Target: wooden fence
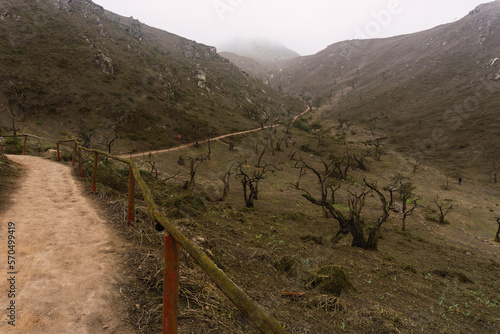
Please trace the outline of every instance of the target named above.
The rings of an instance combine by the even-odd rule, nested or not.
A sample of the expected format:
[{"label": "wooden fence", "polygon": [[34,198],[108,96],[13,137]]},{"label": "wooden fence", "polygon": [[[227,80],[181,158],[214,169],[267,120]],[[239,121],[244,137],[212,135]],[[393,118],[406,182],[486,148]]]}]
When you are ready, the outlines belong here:
[{"label": "wooden fence", "polygon": [[134,221],[134,210],[135,188],[136,182],[140,188],[147,206],[149,216],[156,224],[160,224],[166,231],[165,240],[165,264],[163,294],[163,311],[162,334],[177,333],[178,286],[179,274],[179,247],[183,247],[193,258],[215,284],[234,304],[262,333],[286,333],[282,326],[233,282],[206,254],[184,235],[163,215],[159,211],[148,186],[142,178],[135,162],[131,159],[126,159],[98,150],[86,148],[79,145],[76,140],[55,141],[40,137],[27,134],[13,136],[2,136],[5,137],[24,137],[23,150],[22,154],[26,154],[26,145],[28,137],[45,140],[56,144],[57,154],[57,160],[61,162],[60,149],[60,144],[70,145],[73,151],[72,158],[72,167],[78,158],[78,175],[83,178],[82,157],[82,150],[93,155],[93,163],[91,189],[95,193],[98,168],[98,162],[100,155],[126,164],[129,168],[127,217],[127,225],[132,225]]}]

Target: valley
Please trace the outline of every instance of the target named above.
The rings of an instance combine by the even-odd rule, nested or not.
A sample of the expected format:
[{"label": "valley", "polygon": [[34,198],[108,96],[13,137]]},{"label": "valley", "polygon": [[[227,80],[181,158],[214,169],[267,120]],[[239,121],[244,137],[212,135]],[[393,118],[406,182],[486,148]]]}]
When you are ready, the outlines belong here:
[{"label": "valley", "polygon": [[[266,60],[252,54],[220,53],[211,47],[147,26],[134,19],[118,16],[87,0],[22,2],[6,0],[0,6],[2,82],[0,86],[0,135],[27,133],[50,139],[29,138],[26,154],[41,155],[56,147],[53,141],[77,139],[81,145],[135,160],[160,212],[289,333],[500,333],[499,242],[495,242],[500,214],[500,195],[498,182],[500,130],[499,125],[499,51],[500,3],[496,1],[480,6],[458,21],[419,33],[383,39],[347,41],[331,45],[315,55],[302,57],[280,47],[265,50]],[[105,215],[107,224],[120,245],[118,290],[127,311],[120,320],[139,334],[161,332],[164,233],[156,231],[141,190],[135,194],[135,226],[124,228],[127,206],[128,166],[101,157],[97,179],[97,191],[85,194]],[[179,333],[258,333],[256,327],[222,294],[185,250],[180,250]],[[11,196],[29,170],[8,154],[21,154],[23,141],[5,137],[0,144],[0,211],[20,203]],[[82,186],[89,187],[92,177],[93,155],[84,153]],[[61,144],[63,160],[70,164],[73,149]]]}]

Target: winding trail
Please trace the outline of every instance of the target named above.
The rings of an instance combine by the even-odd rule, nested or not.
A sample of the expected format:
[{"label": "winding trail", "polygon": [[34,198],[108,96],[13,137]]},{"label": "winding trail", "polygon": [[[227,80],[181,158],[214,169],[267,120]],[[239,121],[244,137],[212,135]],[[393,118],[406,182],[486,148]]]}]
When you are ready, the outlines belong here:
[{"label": "winding trail", "polygon": [[[84,197],[82,188],[73,175],[71,167],[38,157],[28,156],[8,156],[12,160],[22,165],[23,175],[17,188],[10,197],[11,202],[6,211],[0,213],[0,333],[73,333],[135,333],[124,321],[126,306],[120,294],[118,284],[122,278],[120,253],[124,251],[124,244],[99,215],[89,198]],[[8,267],[8,235],[15,235],[15,263],[13,268]],[[15,326],[9,325],[9,306],[15,301]],[[15,232],[8,233],[9,222],[15,222]],[[15,281],[8,281],[13,276]]]},{"label": "winding trail", "polygon": [[[126,158],[131,158],[149,155],[149,154],[153,155],[157,154],[170,152],[179,150],[190,147],[195,145],[194,141],[193,143],[190,143],[174,147],[155,151],[147,151],[138,153],[130,154],[124,154],[119,157]],[[242,131],[234,133],[227,134],[212,138],[199,141],[197,142],[201,144],[208,142],[209,140],[214,141],[220,140],[229,137],[250,133],[259,131],[269,128],[275,125],[268,125],[261,128],[261,127],[254,129]],[[308,105],[307,109],[300,114],[296,116],[291,120],[293,124],[297,119],[305,114],[310,111],[310,107]],[[277,124],[274,126],[278,127],[282,124]]]}]

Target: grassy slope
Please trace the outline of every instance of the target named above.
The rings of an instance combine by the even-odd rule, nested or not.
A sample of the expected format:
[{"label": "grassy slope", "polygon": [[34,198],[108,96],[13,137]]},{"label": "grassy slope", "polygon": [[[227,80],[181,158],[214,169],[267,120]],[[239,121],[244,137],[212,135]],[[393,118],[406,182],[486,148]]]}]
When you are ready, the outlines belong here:
[{"label": "grassy slope", "polygon": [[[171,190],[162,205],[174,222],[195,241],[239,284],[256,300],[271,311],[290,333],[332,333],[345,331],[350,333],[373,332],[460,333],[466,332],[493,333],[500,331],[498,312],[500,297],[497,273],[500,266],[497,255],[500,247],[491,243],[497,227],[493,218],[499,211],[500,199],[493,188],[466,183],[459,187],[453,179],[446,188],[447,177],[427,164],[413,172],[413,161],[392,150],[379,161],[368,159],[369,173],[356,171],[351,174],[359,179],[366,175],[383,186],[394,174],[402,173],[410,177],[423,201],[417,213],[408,219],[408,231],[401,232],[401,215],[394,213],[384,226],[378,253],[350,247],[349,237],[335,247],[329,241],[338,228],[333,220],[322,218],[320,209],[309,204],[291,184],[299,174],[288,159],[291,149],[273,155],[266,153],[264,162],[273,163],[283,169],[262,181],[260,197],[254,210],[244,209],[241,186],[232,178],[231,196],[227,203],[206,203],[204,208],[185,198],[183,207],[170,198],[183,198],[184,193]],[[182,308],[181,333],[227,332],[242,333],[252,332],[251,328],[222,296],[207,284],[187,258],[181,270],[181,292]],[[214,143],[212,159],[199,168],[197,192],[209,197],[223,188],[220,179],[232,160],[247,159],[249,167],[258,159],[245,138],[240,138],[236,151],[230,152],[224,143]],[[304,285],[310,272],[328,264],[338,265],[345,268],[358,292],[343,292],[338,298],[318,289],[308,290]],[[181,186],[187,178],[187,169],[176,164],[180,152],[152,157],[163,178],[182,172],[168,183]],[[435,217],[433,198],[451,199],[455,209],[449,216],[450,225],[441,226],[428,219]],[[369,197],[364,216],[368,225],[374,222],[379,212],[378,199]],[[371,133],[360,131],[355,135],[348,135],[347,145],[356,151],[364,148],[357,143],[365,140]],[[297,145],[312,144],[314,139],[302,132],[293,132]],[[315,194],[316,180],[310,175],[302,179],[302,186]],[[332,141],[324,150],[344,151],[344,145]],[[305,292],[304,297],[281,297],[282,291]],[[207,151],[205,146],[200,150],[193,149],[185,153],[194,156]],[[197,290],[201,287],[212,297],[208,300]],[[303,157],[319,162],[312,154],[302,152]],[[339,203],[347,200],[342,190],[338,195]]]},{"label": "grassy slope", "polygon": [[[378,253],[350,247],[350,238],[346,238],[337,245],[332,245],[330,239],[336,233],[337,225],[333,220],[322,217],[321,210],[307,202],[291,184],[296,181],[298,172],[289,156],[299,147],[315,147],[315,133],[307,133],[294,129],[292,135],[295,145],[273,155],[268,150],[263,159],[264,163],[272,163],[282,170],[260,182],[260,199],[253,210],[244,209],[241,186],[234,176],[231,180],[231,194],[227,202],[212,202],[207,198],[217,198],[222,188],[221,177],[233,161],[246,161],[251,169],[258,157],[249,143],[259,138],[259,133],[235,138],[237,150],[229,152],[227,142],[212,142],[212,159],[204,163],[197,172],[197,190],[193,193],[180,189],[188,177],[188,169],[177,164],[179,155],[198,156],[207,152],[206,143],[199,149],[191,149],[139,159],[142,170],[148,170],[153,161],[160,174],[160,179],[179,174],[165,184],[145,175],[155,195],[157,204],[178,227],[195,242],[240,286],[279,320],[290,333],[358,333],[362,332],[411,333],[497,333],[500,328],[498,313],[500,294],[498,278],[498,245],[491,243],[496,229],[494,217],[499,215],[500,200],[496,189],[486,184],[472,184],[466,178],[460,187],[430,165],[424,163],[413,173],[413,160],[396,151],[388,150],[379,162],[371,156],[367,162],[368,172],[354,171],[349,174],[359,180],[365,176],[384,186],[397,172],[408,176],[417,188],[417,193],[423,198],[416,214],[408,219],[408,231],[401,232],[401,215],[393,213],[383,228]],[[161,323],[162,243],[163,234],[154,231],[138,194],[136,211],[137,221],[133,228],[123,230],[124,209],[126,205],[127,173],[123,166],[119,166],[120,173],[112,172],[104,161],[99,165],[98,180],[108,186],[98,185],[98,194],[116,215],[114,219],[119,233],[125,233],[134,246],[126,258],[129,274],[121,292],[131,302],[127,318],[142,333],[156,333]],[[251,333],[256,331],[208,280],[189,256],[181,252],[180,333]],[[310,273],[326,264],[344,267],[356,291],[344,291],[337,295],[306,287]],[[342,153],[347,148],[358,152],[367,149],[362,143],[374,134],[354,128],[347,132],[346,144],[342,144],[337,130],[332,131],[320,152]],[[452,200],[455,208],[448,217],[449,225],[434,224],[433,197]],[[380,211],[377,197],[368,197],[363,216],[369,226],[375,221]],[[309,174],[301,179],[301,185],[315,196],[317,185],[315,178]],[[310,150],[298,153],[319,167],[319,159]],[[345,203],[348,183],[344,183],[343,188],[337,195],[338,203]],[[282,297],[281,292],[305,292],[303,297]],[[318,115],[305,116],[305,122],[312,123]],[[90,163],[85,165],[85,174],[90,175]]]},{"label": "grassy slope", "polygon": [[13,190],[15,186],[15,181],[20,175],[19,166],[18,166],[8,159],[6,157],[3,153],[0,153],[0,209],[1,209],[8,204],[8,199],[10,194]]},{"label": "grassy slope", "polygon": [[469,15],[458,21],[419,33],[384,39],[342,42],[334,44],[315,55],[297,59],[293,65],[287,65],[270,80],[271,84],[288,92],[319,98],[325,110],[325,118],[336,119],[340,113],[356,124],[362,124],[385,132],[402,152],[411,153],[416,159],[436,162],[454,176],[469,171],[468,177],[484,176],[491,168],[488,156],[497,152],[500,135],[497,127],[498,117],[500,81],[494,79],[500,70],[498,62],[490,66],[492,60],[500,54],[500,46],[496,37],[499,33],[500,5],[497,1],[481,7],[473,15]]},{"label": "grassy slope", "polygon": [[[105,142],[115,121],[121,119],[118,145],[120,150],[167,147],[175,141],[176,134],[183,133],[186,140],[191,138],[191,123],[200,124],[204,136],[213,126],[218,133],[256,127],[258,123],[247,116],[250,109],[258,116],[266,113],[274,117],[301,112],[303,105],[299,100],[287,97],[267,87],[259,81],[246,76],[234,66],[215,53],[213,48],[147,26],[137,21],[107,12],[89,1],[77,0],[57,6],[49,1],[31,2],[3,1],[1,7],[2,13],[9,12],[0,22],[0,61],[4,69],[0,90],[5,91],[11,83],[30,90],[30,98],[27,104],[24,121],[20,116],[18,126],[23,131],[42,135],[75,136],[79,122],[83,120],[89,128],[95,128],[94,145]],[[6,133],[10,128],[10,118],[4,93],[0,95],[4,107],[0,115],[0,125]],[[113,61],[113,73],[105,73],[96,59],[99,50]]]}]

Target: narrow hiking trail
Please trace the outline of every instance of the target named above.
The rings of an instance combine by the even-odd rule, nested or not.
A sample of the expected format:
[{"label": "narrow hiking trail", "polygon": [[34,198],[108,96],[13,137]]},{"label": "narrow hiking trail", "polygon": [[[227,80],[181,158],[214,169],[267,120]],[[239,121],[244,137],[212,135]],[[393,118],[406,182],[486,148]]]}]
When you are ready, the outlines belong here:
[{"label": "narrow hiking trail", "polygon": [[[17,188],[12,193],[6,210],[0,213],[0,333],[134,333],[132,329],[122,320],[126,318],[125,304],[120,294],[118,284],[123,274],[120,252],[124,251],[125,244],[113,232],[104,219],[100,218],[91,200],[83,196],[83,189],[74,177],[71,167],[39,157],[25,156],[9,156],[10,159],[20,164],[23,172]],[[8,253],[15,257],[15,264],[8,265]],[[11,305],[15,306],[15,326],[11,325],[13,311]],[[15,241],[10,247],[8,238]]]},{"label": "narrow hiking trail", "polygon": [[[185,144],[178,146],[170,148],[153,151],[146,151],[138,153],[123,154],[118,156],[124,158],[131,158],[149,155],[149,154],[153,155],[157,154],[170,152],[190,147],[195,145],[197,143],[193,142],[191,143]],[[253,129],[249,130],[246,130],[234,133],[227,134],[212,138],[199,141],[198,140],[198,144],[206,143],[210,140],[211,141],[217,141],[226,138],[259,131],[272,127],[274,125],[266,125],[266,126]],[[311,110],[309,106],[307,106],[307,109],[300,114],[296,116],[292,119],[292,123],[296,122],[298,118],[302,116]],[[276,124],[275,127],[281,126],[281,124]]]}]

